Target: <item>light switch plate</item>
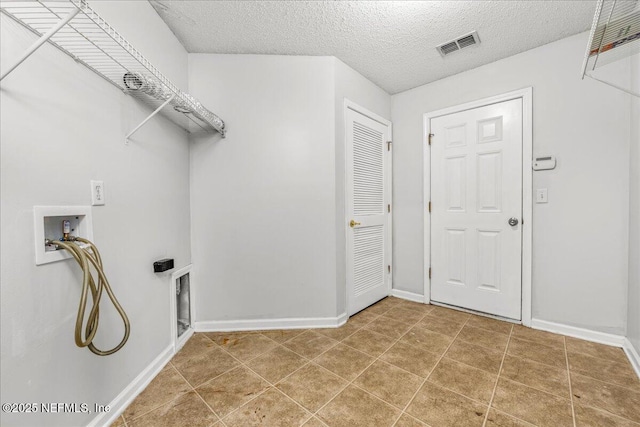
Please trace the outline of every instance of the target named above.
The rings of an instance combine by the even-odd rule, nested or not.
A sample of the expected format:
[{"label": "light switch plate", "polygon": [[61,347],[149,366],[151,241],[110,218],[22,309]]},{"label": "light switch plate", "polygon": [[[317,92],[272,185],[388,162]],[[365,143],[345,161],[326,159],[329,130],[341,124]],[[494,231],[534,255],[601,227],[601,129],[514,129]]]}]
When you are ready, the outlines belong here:
[{"label": "light switch plate", "polygon": [[541,203],[548,203],[547,188],[542,188],[544,189],[537,189],[536,192],[536,203],[540,204]]},{"label": "light switch plate", "polygon": [[104,185],[102,181],[91,180],[91,198],[93,206],[101,205],[105,205],[105,200]]}]

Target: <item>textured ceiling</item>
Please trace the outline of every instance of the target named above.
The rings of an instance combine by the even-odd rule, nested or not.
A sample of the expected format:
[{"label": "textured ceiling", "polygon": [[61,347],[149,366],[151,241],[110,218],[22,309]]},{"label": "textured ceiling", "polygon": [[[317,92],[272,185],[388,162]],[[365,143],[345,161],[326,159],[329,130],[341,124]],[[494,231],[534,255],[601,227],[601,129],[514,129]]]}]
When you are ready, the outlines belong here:
[{"label": "textured ceiling", "polygon": [[[151,1],[151,3],[190,53],[278,54],[283,55],[331,55],[337,57],[392,94],[399,92],[501,59],[544,44],[587,30],[590,26],[595,9],[594,1],[312,1]],[[452,54],[443,59],[436,50],[435,46],[477,29],[482,44]]]}]

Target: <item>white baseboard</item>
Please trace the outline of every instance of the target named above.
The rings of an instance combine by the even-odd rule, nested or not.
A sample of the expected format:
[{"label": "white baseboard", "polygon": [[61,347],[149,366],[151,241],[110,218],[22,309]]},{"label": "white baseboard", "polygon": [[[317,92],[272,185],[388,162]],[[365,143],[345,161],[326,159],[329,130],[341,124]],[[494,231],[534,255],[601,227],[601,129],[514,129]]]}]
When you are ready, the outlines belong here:
[{"label": "white baseboard", "polygon": [[318,318],[292,318],[270,319],[233,320],[217,321],[203,321],[195,322],[195,332],[222,332],[233,331],[256,330],[302,329],[313,328],[336,328],[343,325],[347,321],[348,317],[346,313],[336,317]]},{"label": "white baseboard", "polygon": [[121,414],[128,406],[148,385],[159,373],[170,360],[174,354],[174,346],[172,343],[164,350],[109,404],[110,411],[98,414],[86,427],[110,426]]},{"label": "white baseboard", "polygon": [[415,302],[421,303],[425,303],[425,299],[423,295],[410,292],[397,289],[392,289],[391,292],[391,296]]},{"label": "white baseboard", "polygon": [[640,379],[640,355],[629,339],[625,338],[624,346],[623,348],[632,365],[638,376]]},{"label": "white baseboard", "polygon": [[623,347],[626,339],[624,336],[595,331],[543,320],[537,319],[532,319],[531,324],[532,328],[569,336],[589,341],[617,347]]}]

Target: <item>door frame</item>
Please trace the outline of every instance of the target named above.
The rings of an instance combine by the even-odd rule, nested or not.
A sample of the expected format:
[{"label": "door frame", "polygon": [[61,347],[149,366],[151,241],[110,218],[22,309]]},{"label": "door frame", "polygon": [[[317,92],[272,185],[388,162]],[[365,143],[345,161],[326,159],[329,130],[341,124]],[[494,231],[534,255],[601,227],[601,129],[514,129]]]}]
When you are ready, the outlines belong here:
[{"label": "door frame", "polygon": [[428,136],[431,132],[431,119],[442,116],[502,102],[518,99],[522,99],[522,124],[523,128],[522,149],[522,273],[521,323],[526,326],[531,326],[532,310],[532,223],[533,197],[532,174],[533,139],[532,116],[532,86],[522,89],[430,112],[423,115],[423,160],[423,184],[424,196],[423,200],[424,224],[424,260],[423,264],[424,284],[424,303],[430,303],[431,281],[429,277],[429,269],[431,261],[431,216],[428,212],[428,203],[431,197],[431,151],[428,142]]},{"label": "door frame", "polygon": [[[342,217],[343,221],[345,245],[345,292],[346,296],[345,301],[345,310],[348,317],[356,313],[350,313],[350,305],[351,301],[350,290],[347,281],[348,272],[346,271],[348,254],[349,249],[347,245],[350,228],[347,224],[347,206],[349,193],[347,186],[347,170],[348,166],[346,160],[349,147],[347,139],[347,114],[349,109],[367,117],[388,127],[390,140],[393,141],[393,129],[392,122],[352,101],[344,97],[343,109],[343,113],[344,163],[344,174],[343,178],[344,186],[344,209]],[[391,204],[391,211],[386,214],[386,225],[387,229],[386,236],[389,247],[384,249],[388,256],[388,263],[392,266],[391,273],[388,277],[387,295],[391,295],[393,278],[392,225],[393,206],[392,199],[392,166],[393,142],[390,151],[388,151],[388,160],[385,168],[385,172],[388,182],[389,193],[387,203]]]}]

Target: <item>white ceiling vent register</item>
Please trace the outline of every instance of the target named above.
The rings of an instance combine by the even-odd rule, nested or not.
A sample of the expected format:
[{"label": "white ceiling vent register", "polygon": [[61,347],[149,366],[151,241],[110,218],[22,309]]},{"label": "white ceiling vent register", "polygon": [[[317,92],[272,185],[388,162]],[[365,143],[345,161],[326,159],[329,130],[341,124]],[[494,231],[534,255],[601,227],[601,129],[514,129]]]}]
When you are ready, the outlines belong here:
[{"label": "white ceiling vent register", "polygon": [[437,46],[435,47],[438,51],[443,57],[459,50],[479,44],[480,40],[476,31],[467,34],[460,37]]},{"label": "white ceiling vent register", "polygon": [[195,98],[182,91],[158,70],[137,50],[87,4],[87,0],[69,0],[65,1],[0,1],[0,11],[25,27],[40,38],[13,64],[5,70],[4,66],[0,80],[3,79],[47,41],[129,95],[133,96],[154,109],[153,113],[125,137],[125,141],[153,116],[158,112],[186,130],[197,129],[207,132],[218,132],[224,137],[226,129],[224,121],[206,108]]}]

